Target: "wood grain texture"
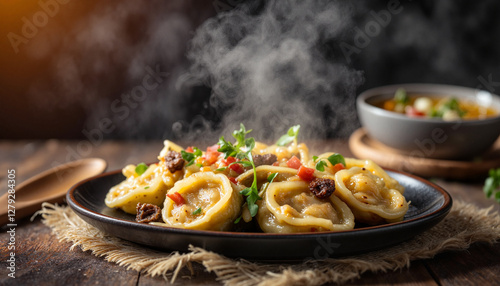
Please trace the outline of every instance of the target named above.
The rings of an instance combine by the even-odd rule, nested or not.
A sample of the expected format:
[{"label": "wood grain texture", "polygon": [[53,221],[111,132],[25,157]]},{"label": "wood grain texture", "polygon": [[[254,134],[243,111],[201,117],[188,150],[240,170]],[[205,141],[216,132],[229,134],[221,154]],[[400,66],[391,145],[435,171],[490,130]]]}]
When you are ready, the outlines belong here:
[{"label": "wood grain texture", "polygon": [[[70,251],[71,243],[58,241],[48,228],[38,218],[31,222],[28,218],[18,222],[16,229],[16,260],[17,264],[16,279],[7,278],[6,260],[9,254],[7,243],[9,238],[6,227],[1,227],[0,238],[0,285],[165,285],[164,277],[150,277],[106,261],[102,258],[96,257],[89,252],[83,252],[77,248]],[[107,141],[92,146],[85,153],[81,141],[50,141],[22,142],[0,141],[0,184],[5,185],[7,169],[16,168],[18,184],[32,176],[51,167],[54,163],[62,163],[83,157],[99,157],[108,161],[108,170],[117,170],[130,163],[153,162],[162,147],[162,142],[125,142]],[[348,285],[490,285],[500,280],[500,243],[492,244],[475,244],[469,250],[443,253],[430,260],[412,262],[410,268],[388,273],[364,273],[360,279]],[[457,181],[437,178],[432,180],[448,191],[454,199],[474,203],[481,207],[491,207],[500,212],[500,205],[494,201],[486,199],[482,191],[482,181]],[[189,279],[184,277],[191,274],[187,268],[183,270],[174,285],[220,285],[213,273],[207,273],[201,265],[193,264],[194,275]],[[308,144],[313,151],[318,153],[331,150],[352,157],[347,140],[334,140],[327,142],[312,142]]]}]

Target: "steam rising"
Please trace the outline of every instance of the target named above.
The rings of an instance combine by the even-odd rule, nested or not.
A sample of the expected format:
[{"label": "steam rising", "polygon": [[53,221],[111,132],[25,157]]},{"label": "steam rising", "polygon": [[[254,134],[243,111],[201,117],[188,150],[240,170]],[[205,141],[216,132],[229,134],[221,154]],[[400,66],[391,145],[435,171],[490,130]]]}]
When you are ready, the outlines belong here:
[{"label": "steam rising", "polygon": [[[248,1],[229,11],[216,14],[210,1],[204,4],[192,1],[151,1],[149,5],[130,0],[91,4],[75,1],[61,7],[59,14],[26,45],[26,51],[32,57],[50,62],[47,77],[32,85],[31,93],[41,109],[81,106],[87,115],[86,129],[98,128],[100,119],[110,118],[115,128],[105,136],[115,138],[166,138],[186,141],[203,139],[214,142],[221,134],[227,136],[243,122],[256,138],[274,140],[292,125],[301,124],[301,138],[346,137],[358,126],[355,107],[355,93],[364,80],[360,70],[367,73],[364,88],[399,82],[438,82],[477,86],[479,74],[486,78],[498,68],[498,40],[490,40],[497,31],[489,22],[497,23],[495,1],[458,5],[452,1],[418,3],[401,0],[402,12],[393,16],[377,36],[370,38],[370,44],[351,56],[354,67],[347,65],[345,56],[339,49],[339,43],[353,44],[353,27],[363,30],[365,22],[374,21],[373,14],[387,8],[387,2],[353,1]],[[125,98],[144,81],[148,68],[160,72],[163,80],[142,99],[126,104]],[[91,11],[66,26],[58,24],[57,19],[68,17],[88,4]],[[498,75],[493,74],[493,88],[498,86]]]},{"label": "steam rising", "polygon": [[190,76],[201,82],[210,85],[213,91],[210,100],[210,106],[223,112],[220,117],[222,132],[226,134],[238,127],[240,122],[258,132],[255,137],[271,139],[286,131],[288,127],[299,123],[302,127],[301,134],[313,138],[324,137],[335,131],[335,136],[345,136],[352,131],[357,121],[354,108],[355,89],[361,82],[361,74],[342,65],[337,57],[326,58],[326,49],[351,23],[347,7],[331,1],[268,1],[263,7],[243,6],[208,20],[200,27],[192,41],[188,56],[191,61]]}]

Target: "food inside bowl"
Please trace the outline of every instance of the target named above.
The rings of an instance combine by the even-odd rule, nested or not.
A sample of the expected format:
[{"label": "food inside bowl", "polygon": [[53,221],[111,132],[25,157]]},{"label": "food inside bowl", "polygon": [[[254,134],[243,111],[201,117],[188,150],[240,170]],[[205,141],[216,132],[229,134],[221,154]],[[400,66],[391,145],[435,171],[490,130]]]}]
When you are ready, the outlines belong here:
[{"label": "food inside bowl", "polygon": [[484,106],[470,100],[461,99],[451,96],[446,96],[430,94],[408,94],[405,89],[398,89],[392,99],[386,100],[376,105],[386,110],[399,113],[404,114],[410,117],[433,118],[440,118],[445,121],[486,119],[487,118],[497,116],[498,112],[494,109],[488,106]]}]

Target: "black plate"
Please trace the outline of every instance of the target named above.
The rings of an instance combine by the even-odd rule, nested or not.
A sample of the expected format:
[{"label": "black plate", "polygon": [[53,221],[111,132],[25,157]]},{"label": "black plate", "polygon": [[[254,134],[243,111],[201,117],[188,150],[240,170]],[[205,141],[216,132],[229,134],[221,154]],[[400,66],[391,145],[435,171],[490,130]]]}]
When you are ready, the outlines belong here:
[{"label": "black plate", "polygon": [[394,245],[407,240],[435,225],[447,215],[452,205],[452,198],[447,192],[437,185],[418,177],[394,171],[388,170],[389,175],[399,181],[405,188],[405,196],[407,201],[411,201],[410,208],[402,222],[370,227],[359,227],[349,231],[289,234],[279,234],[238,232],[202,231],[163,227],[134,222],[135,217],[118,210],[108,208],[104,202],[105,197],[111,187],[124,180],[124,175],[118,170],[90,178],[79,183],[70,189],[67,194],[67,201],[71,208],[85,221],[103,231],[120,238],[157,249],[186,251],[190,244],[230,257],[236,257],[255,260],[294,260],[298,259],[335,257],[362,253],[379,249]]}]

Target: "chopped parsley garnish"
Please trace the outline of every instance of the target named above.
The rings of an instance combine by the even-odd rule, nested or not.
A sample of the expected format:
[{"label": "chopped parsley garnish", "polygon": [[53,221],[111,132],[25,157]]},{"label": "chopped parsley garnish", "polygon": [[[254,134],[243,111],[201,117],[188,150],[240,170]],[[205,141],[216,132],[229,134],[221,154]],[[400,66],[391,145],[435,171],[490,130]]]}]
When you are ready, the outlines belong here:
[{"label": "chopped parsley garnish", "polygon": [[149,189],[151,187],[149,186],[145,186],[144,189]]},{"label": "chopped parsley garnish", "polygon": [[289,128],[289,129],[285,135],[281,136],[277,142],[276,141],[276,145],[281,146],[285,146],[293,141],[295,141],[296,142],[298,135],[300,127],[300,125],[296,125]]},{"label": "chopped parsley garnish", "polygon": [[136,166],[135,171],[138,175],[142,175],[148,168],[148,167],[145,163],[141,163]]},{"label": "chopped parsley garnish", "polygon": [[202,210],[202,208],[200,207],[198,208],[194,211],[192,213],[193,215],[197,215],[201,214]]},{"label": "chopped parsley garnish", "polygon": [[[256,169],[251,152],[255,146],[255,139],[252,137],[246,139],[246,135],[252,130],[247,131],[244,125],[240,123],[240,129],[234,131],[232,135],[236,139],[236,143],[234,144],[225,140],[223,136],[220,138],[218,143],[220,147],[217,151],[223,153],[226,160],[229,156],[237,158],[239,161],[235,163],[245,166],[252,166],[254,173],[254,179],[251,187],[246,188],[239,193],[247,197],[246,198],[247,206],[253,218],[258,212],[258,206],[255,201],[262,199],[258,194]],[[246,159],[247,161],[240,161]]]},{"label": "chopped parsley garnish", "polygon": [[193,147],[194,152],[193,153],[187,152],[183,150],[181,151],[181,155],[184,160],[188,162],[186,165],[186,167],[191,165],[194,164],[196,158],[200,157],[203,155],[202,151],[198,148],[197,147]]},{"label": "chopped parsley garnish", "polygon": [[487,199],[494,195],[494,199],[499,203],[500,203],[500,168],[496,168],[498,169],[490,169],[489,172],[489,177],[485,180],[485,184],[484,185],[483,190],[486,195]]}]

